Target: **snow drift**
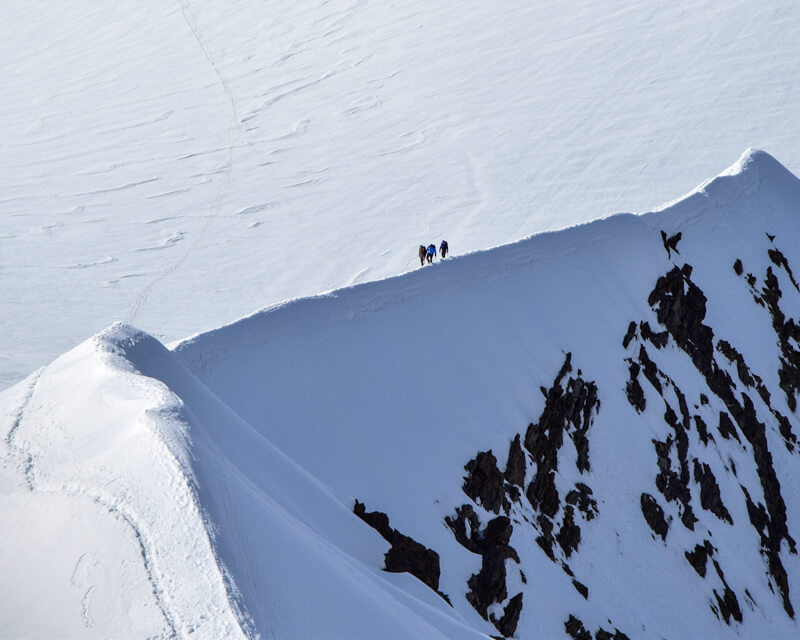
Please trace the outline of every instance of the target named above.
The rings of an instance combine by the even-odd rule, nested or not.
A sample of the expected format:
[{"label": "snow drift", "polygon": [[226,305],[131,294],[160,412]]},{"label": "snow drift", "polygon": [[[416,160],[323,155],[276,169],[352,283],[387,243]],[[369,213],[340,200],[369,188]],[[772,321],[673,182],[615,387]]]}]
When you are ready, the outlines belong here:
[{"label": "snow drift", "polygon": [[[2,486],[5,576],[2,615],[4,634],[108,634],[294,637],[618,637],[796,637],[800,569],[792,535],[800,518],[796,465],[798,424],[800,291],[791,268],[800,261],[794,240],[799,232],[800,181],[765,152],[749,151],[734,166],[687,196],[649,215],[625,214],[439,263],[402,276],[289,302],[167,347],[143,332],[117,324],[0,396],[4,416]],[[50,592],[56,606],[32,621],[30,602]],[[399,556],[413,574],[383,572]],[[42,549],[54,561],[41,567]]]}]

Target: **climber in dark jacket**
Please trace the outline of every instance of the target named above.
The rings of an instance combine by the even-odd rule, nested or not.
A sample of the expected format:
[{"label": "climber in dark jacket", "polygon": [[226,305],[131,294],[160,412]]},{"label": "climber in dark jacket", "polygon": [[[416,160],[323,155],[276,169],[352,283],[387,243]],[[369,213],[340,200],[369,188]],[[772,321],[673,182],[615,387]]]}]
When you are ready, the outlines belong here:
[{"label": "climber in dark jacket", "polygon": [[445,258],[447,254],[449,249],[448,244],[446,240],[442,240],[439,249],[441,257],[443,260]]},{"label": "climber in dark jacket", "polygon": [[418,252],[418,256],[420,260],[421,266],[423,266],[424,265],[427,253],[427,249],[424,245],[420,245],[419,248]]}]

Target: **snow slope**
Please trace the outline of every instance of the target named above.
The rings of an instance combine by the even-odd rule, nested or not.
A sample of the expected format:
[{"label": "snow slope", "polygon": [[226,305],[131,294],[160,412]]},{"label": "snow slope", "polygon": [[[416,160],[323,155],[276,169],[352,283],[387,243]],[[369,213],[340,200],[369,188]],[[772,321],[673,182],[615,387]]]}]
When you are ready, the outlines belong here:
[{"label": "snow slope", "polygon": [[[682,554],[652,545],[637,502],[643,490],[654,493],[652,439],[664,432],[663,418],[639,420],[624,395],[629,370],[621,344],[629,321],[642,317],[657,326],[645,302],[658,277],[674,263],[691,263],[702,289],[709,292],[709,317],[716,333],[736,345],[770,388],[778,391],[777,348],[769,332],[769,316],[755,306],[731,267],[738,256],[752,273],[762,273],[769,263],[767,231],[790,259],[798,260],[791,240],[798,236],[800,183],[769,156],[757,151],[693,194],[658,213],[637,217],[625,215],[446,262],[399,278],[340,291],[328,296],[297,301],[179,344],[175,353],[227,404],[298,463],[328,485],[390,515],[393,526],[442,554],[442,591],[463,594],[467,578],[481,564],[457,545],[443,522],[462,501],[463,466],[480,450],[493,449],[501,460],[511,438],[541,413],[544,400],[537,388],[550,386],[568,351],[586,379],[597,381],[601,406],[592,446],[591,483],[602,515],[576,571],[592,593],[589,603],[577,603],[570,579],[544,557],[531,535],[525,539],[524,573],[537,576],[529,590],[533,609],[520,621],[520,637],[560,635],[569,614],[578,612],[595,629],[609,618],[622,630],[638,637],[714,637],[726,631],[709,609],[702,584],[691,583],[692,569],[671,570]],[[734,534],[707,522],[722,556],[740,566],[743,590],[747,575],[757,581],[749,587],[760,607],[741,624],[743,634],[793,637],[797,630],[765,583],[762,559],[742,550],[754,540],[743,506],[734,519],[741,524]],[[695,397],[702,380],[677,354],[667,354],[677,380],[687,381]],[[682,232],[680,256],[666,257],[659,231]],[[794,474],[780,476],[791,483],[784,494],[795,500],[789,513],[798,518]],[[779,448],[772,451],[782,466],[794,464]],[[797,593],[797,559],[792,554],[788,559]],[[793,295],[789,314],[798,315],[800,295]],[[722,488],[726,496],[737,493],[736,480]],[[453,597],[455,609],[469,610],[465,599]]]},{"label": "snow slope", "polygon": [[169,341],[225,323],[270,304],[412,269],[418,244],[446,237],[456,254],[481,249],[621,210],[646,211],[712,175],[750,144],[770,149],[795,172],[800,169],[794,128],[800,59],[797,4],[783,0],[753,6],[750,2],[571,3],[568,9],[550,2],[405,2],[391,5],[375,0],[327,0],[323,2],[184,0],[124,0],[101,6],[90,0],[63,3],[9,0],[0,23],[0,176],[0,386],[8,386],[111,322],[122,319]]},{"label": "snow slope", "polygon": [[[766,294],[772,272],[780,286],[779,306],[787,319],[800,316],[800,292],[775,252],[796,266],[800,181],[770,156],[757,150],[686,197],[648,215],[621,215],[453,259],[404,275],[279,305],[166,348],[148,334],[118,323],[1,394],[3,549],[0,635],[144,636],[249,637],[475,637],[499,633],[466,597],[486,558],[464,546],[446,523],[462,505],[471,505],[485,534],[489,523],[507,516],[515,555],[501,558],[505,595],[487,606],[496,622],[517,592],[523,596],[515,637],[563,637],[571,616],[599,639],[601,629],[634,637],[797,637],[799,627],[788,611],[800,602],[800,567],[791,537],[800,516],[796,467],[798,422],[780,365],[795,359],[777,339]],[[541,450],[526,445],[527,472],[516,500],[509,480],[501,488],[508,503],[496,512],[485,498],[470,497],[468,462],[491,448],[502,470],[513,438],[534,423],[545,425],[551,398],[594,382],[599,405],[584,412],[589,466],[583,466],[575,425],[550,453],[558,457],[555,516],[530,497]],[[686,263],[693,271],[678,278],[683,290],[702,289],[706,298],[704,322],[713,329],[718,370],[727,372],[737,403],[749,392],[765,428],[763,442],[740,426],[725,436],[721,413],[735,413],[689,354],[674,326],[660,348],[639,324],[664,332],[656,283]],[[382,572],[389,544],[352,513],[355,499],[389,516],[391,527],[439,553],[439,588],[453,606],[410,574]],[[655,364],[654,382],[639,376],[646,407],[637,411],[631,398],[632,364],[647,362],[641,348]],[[723,354],[722,339],[732,344],[760,384],[758,396]],[[645,494],[659,504],[668,527],[662,538],[643,512]],[[595,507],[571,511],[569,493],[581,483],[589,487]],[[686,554],[707,543],[712,552],[702,578]],[[577,545],[562,544],[568,512],[580,529]],[[552,524],[559,535],[549,557],[541,541]],[[686,491],[670,495],[688,460]],[[684,429],[668,413],[683,415],[684,407],[694,420]],[[697,311],[696,299],[685,298],[682,321]],[[753,515],[761,510],[768,537],[761,537]],[[50,603],[45,616],[33,603],[44,593]],[[668,254],[660,233],[680,239]],[[712,499],[714,485],[729,522]],[[786,509],[783,535],[777,494]],[[699,417],[712,437],[703,441]],[[566,360],[573,369],[559,378]]]}]

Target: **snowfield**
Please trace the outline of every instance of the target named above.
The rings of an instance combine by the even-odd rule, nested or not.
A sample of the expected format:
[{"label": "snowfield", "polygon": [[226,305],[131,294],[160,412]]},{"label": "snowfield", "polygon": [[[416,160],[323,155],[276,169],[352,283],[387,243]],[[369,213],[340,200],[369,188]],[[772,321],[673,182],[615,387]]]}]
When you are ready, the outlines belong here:
[{"label": "snowfield", "polygon": [[221,325],[277,302],[405,272],[416,266],[416,246],[446,238],[457,255],[622,211],[648,211],[715,174],[751,145],[767,149],[796,174],[800,169],[795,120],[800,96],[800,8],[795,2],[715,2],[623,3],[572,2],[569,7],[523,0],[389,3],[367,0],[284,1],[122,0],[113,3],[5,1],[0,38],[0,388],[6,388],[116,320],[131,323],[166,341]]},{"label": "snowfield", "polygon": [[[800,157],[795,124],[800,95],[800,5],[786,1],[646,3],[458,2],[139,0],[7,1],[0,27],[0,638],[567,638],[589,640],[800,637],[800,481],[796,471],[800,432]],[[452,256],[419,269],[416,247],[446,239]]]},{"label": "snowfield", "polygon": [[[656,638],[797,637],[800,567],[791,534],[800,528],[797,475],[797,339],[785,336],[800,313],[797,282],[800,181],[764,151],[748,151],[731,168],[671,205],[644,215],[619,215],[482,252],[456,257],[403,275],[277,305],[230,324],[168,345],[129,325],[116,323],[0,395],[0,505],[2,525],[0,636],[362,638],[577,637]],[[391,528],[437,553],[437,592],[410,574],[382,571],[392,545],[353,514],[355,501],[388,515]],[[490,559],[503,583],[480,586]],[[474,531],[455,515],[467,505],[479,523]],[[510,460],[524,458],[521,481]],[[526,448],[513,454],[517,434]]]}]

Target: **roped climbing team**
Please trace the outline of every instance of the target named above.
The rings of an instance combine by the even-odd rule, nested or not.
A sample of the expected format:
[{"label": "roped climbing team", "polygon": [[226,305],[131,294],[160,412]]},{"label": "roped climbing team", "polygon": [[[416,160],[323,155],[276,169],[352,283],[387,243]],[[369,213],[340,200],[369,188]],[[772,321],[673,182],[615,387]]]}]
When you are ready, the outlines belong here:
[{"label": "roped climbing team", "polygon": [[[433,258],[437,255],[435,243],[427,246],[423,245],[419,245],[418,255],[421,266],[425,264],[426,260],[429,265],[433,262]],[[439,247],[439,253],[442,259],[445,258],[449,250],[448,244],[446,240],[442,240]]]}]

